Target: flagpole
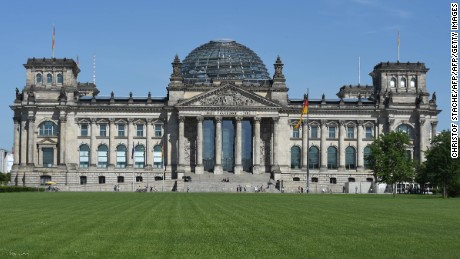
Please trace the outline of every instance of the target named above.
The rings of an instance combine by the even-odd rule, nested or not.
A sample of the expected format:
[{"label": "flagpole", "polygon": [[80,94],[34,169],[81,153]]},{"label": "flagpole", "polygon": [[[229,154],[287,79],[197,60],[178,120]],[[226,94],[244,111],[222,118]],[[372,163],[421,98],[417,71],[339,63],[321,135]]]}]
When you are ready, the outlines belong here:
[{"label": "flagpole", "polygon": [[[309,137],[309,116],[310,110],[308,110],[307,113],[307,148],[306,153],[307,151],[307,171],[306,192],[308,195],[309,191],[310,184],[309,177],[310,179],[309,172]],[[308,87],[307,90],[307,100],[308,102],[309,91]],[[309,106],[308,109],[310,108]]]},{"label": "flagpole", "polygon": [[399,63],[400,57],[400,33],[398,30],[398,47],[397,51],[398,49],[397,56],[397,60]]},{"label": "flagpole", "polygon": [[55,54],[54,56],[55,42],[55,27],[53,23],[52,39],[52,58],[54,58]]}]

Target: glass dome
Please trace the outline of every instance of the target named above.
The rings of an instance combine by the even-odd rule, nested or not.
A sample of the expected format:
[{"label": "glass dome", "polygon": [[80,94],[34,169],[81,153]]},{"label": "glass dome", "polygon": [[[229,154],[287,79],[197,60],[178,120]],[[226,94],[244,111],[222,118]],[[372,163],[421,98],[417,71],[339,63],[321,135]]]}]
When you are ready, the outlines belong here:
[{"label": "glass dome", "polygon": [[215,78],[230,79],[245,79],[266,80],[270,79],[266,67],[256,53],[247,47],[232,40],[214,40],[200,46],[193,50],[183,61],[181,70],[184,78],[209,79]]}]

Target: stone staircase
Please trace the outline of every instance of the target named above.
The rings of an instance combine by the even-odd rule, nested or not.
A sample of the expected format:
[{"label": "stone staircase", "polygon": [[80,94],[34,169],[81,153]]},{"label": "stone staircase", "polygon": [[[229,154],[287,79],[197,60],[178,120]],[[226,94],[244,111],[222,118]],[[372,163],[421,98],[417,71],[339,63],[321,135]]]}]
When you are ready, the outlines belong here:
[{"label": "stone staircase", "polygon": [[[254,192],[258,191],[276,193],[280,191],[275,188],[275,182],[270,179],[270,174],[261,174],[257,175],[246,173],[236,175],[232,173],[223,172],[225,173],[216,176],[212,173],[205,173],[201,175],[191,174],[186,174],[185,177],[190,177],[191,181],[179,180],[177,186],[178,186],[177,191],[182,192],[206,192],[237,192],[237,187],[241,186],[242,192]],[[228,182],[223,179],[228,180]]]}]

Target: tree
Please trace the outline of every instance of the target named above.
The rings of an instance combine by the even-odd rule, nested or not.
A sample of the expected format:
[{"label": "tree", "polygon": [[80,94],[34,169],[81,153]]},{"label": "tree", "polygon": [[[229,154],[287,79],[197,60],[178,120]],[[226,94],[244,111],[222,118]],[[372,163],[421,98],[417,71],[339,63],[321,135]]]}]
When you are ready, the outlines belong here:
[{"label": "tree", "polygon": [[449,196],[456,196],[460,195],[460,159],[455,159],[451,158],[450,149],[450,131],[445,131],[433,138],[432,145],[425,153],[426,159],[425,163],[428,176],[431,184],[441,186],[443,191],[443,197],[446,198]]},{"label": "tree", "polygon": [[[371,170],[372,168],[376,183],[377,182],[382,182],[394,186],[397,182],[411,181],[414,174],[414,164],[411,160],[406,148],[410,141],[407,133],[401,132],[391,132],[385,135],[381,135],[370,145],[371,153],[367,158]],[[396,195],[396,188],[393,188],[393,194]]]}]

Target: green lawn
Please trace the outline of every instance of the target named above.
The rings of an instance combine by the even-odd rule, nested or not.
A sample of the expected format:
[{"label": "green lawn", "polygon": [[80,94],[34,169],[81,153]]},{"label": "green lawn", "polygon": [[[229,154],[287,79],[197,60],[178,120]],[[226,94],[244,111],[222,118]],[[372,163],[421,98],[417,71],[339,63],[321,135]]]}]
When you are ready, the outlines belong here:
[{"label": "green lawn", "polygon": [[443,199],[432,196],[401,195],[394,199],[391,195],[337,195],[185,193],[6,193],[0,194],[0,258],[20,257],[41,258],[115,258],[177,257],[212,258],[220,257],[233,258],[275,258],[316,258],[320,257],[347,258],[458,258],[460,254],[460,199]]}]

